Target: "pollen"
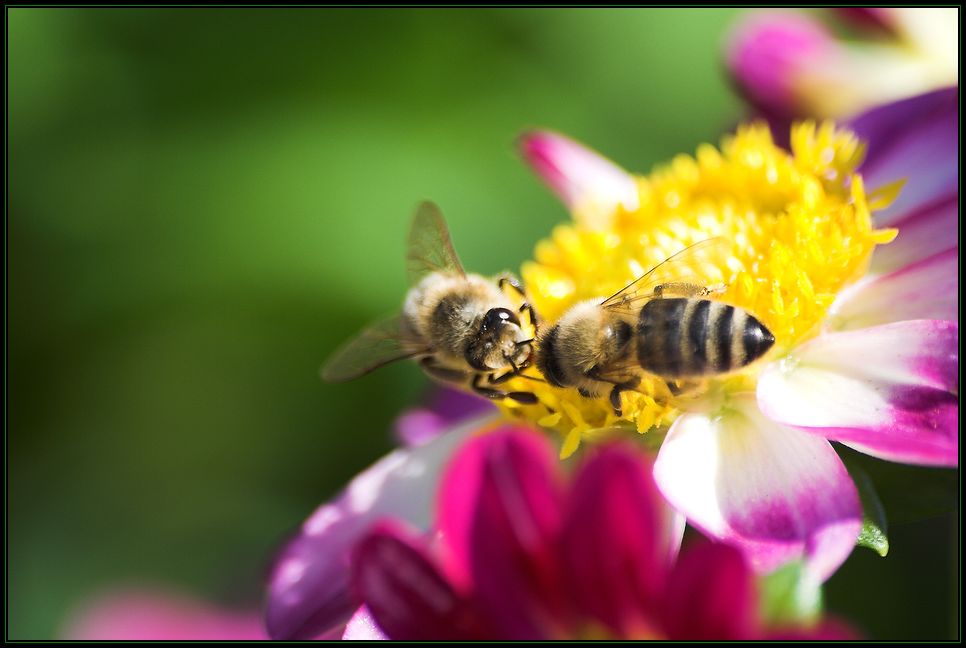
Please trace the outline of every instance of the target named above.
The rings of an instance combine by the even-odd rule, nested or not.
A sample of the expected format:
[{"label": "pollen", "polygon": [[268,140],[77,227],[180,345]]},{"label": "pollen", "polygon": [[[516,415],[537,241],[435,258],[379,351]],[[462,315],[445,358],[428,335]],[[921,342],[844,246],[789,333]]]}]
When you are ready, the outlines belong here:
[{"label": "pollen", "polygon": [[[719,148],[704,144],[692,156],[680,155],[648,176],[637,178],[639,205],[633,212],[619,207],[605,225],[574,222],[557,226],[549,238],[538,242],[533,260],[523,265],[522,276],[528,296],[545,322],[552,323],[579,301],[612,295],[664,260],[688,246],[712,237],[721,237],[730,243],[730,251],[707,267],[689,269],[724,288],[713,298],[749,311],[770,329],[777,341],[769,356],[773,356],[817,334],[838,291],[864,275],[875,246],[892,241],[897,231],[874,228],[870,210],[883,208],[898,194],[899,182],[869,195],[856,171],[864,156],[864,146],[854,134],[829,122],[819,124],[809,121],[791,127],[791,152],[776,145],[766,125],[750,123],[723,139]],[[710,379],[697,389],[673,394],[664,380],[645,374],[638,389],[622,394],[622,415],[617,417],[607,398],[583,398],[575,389],[560,389],[535,380],[512,379],[513,388],[534,392],[538,404],[501,403],[506,414],[527,420],[560,434],[563,457],[574,453],[583,441],[598,437],[600,431],[624,427],[644,435],[664,429],[702,394],[754,382],[761,360],[735,374]],[[530,377],[540,379],[535,369],[529,369]]]}]

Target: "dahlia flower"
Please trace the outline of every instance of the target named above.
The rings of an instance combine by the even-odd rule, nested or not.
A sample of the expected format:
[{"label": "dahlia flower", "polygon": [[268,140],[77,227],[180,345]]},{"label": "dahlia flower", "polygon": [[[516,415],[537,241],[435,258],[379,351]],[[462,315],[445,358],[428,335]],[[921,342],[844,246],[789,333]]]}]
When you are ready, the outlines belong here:
[{"label": "dahlia flower", "polygon": [[[958,228],[957,91],[951,88],[879,108],[842,127],[804,122],[792,129],[790,152],[775,145],[767,127],[743,126],[718,147],[700,146],[695,157],[682,155],[647,177],[633,176],[568,138],[548,132],[531,133],[520,140],[526,158],[572,210],[574,220],[537,245],[534,261],[524,265],[522,276],[531,301],[546,320],[553,322],[575,302],[612,294],[648,269],[688,245],[716,235],[732,242],[729,255],[715,270],[727,290],[716,298],[746,309],[767,325],[777,340],[767,357],[741,371],[711,381],[700,393],[669,397],[662,380],[644,379],[637,392],[624,392],[620,418],[606,399],[585,399],[576,392],[520,379],[507,387],[535,392],[538,404],[501,403],[502,413],[558,434],[563,459],[585,443],[616,435],[637,436],[660,450],[654,468],[655,483],[670,504],[703,533],[736,546],[759,573],[800,558],[814,582],[827,578],[851,552],[862,525],[863,513],[856,487],[829,441],[839,441],[877,457],[921,465],[958,466]],[[278,558],[270,576],[267,613],[269,632],[275,638],[307,638],[347,620],[354,610],[348,567],[352,548],[380,517],[395,517],[425,532],[431,528],[431,500],[441,464],[459,443],[485,423],[477,419],[416,447],[397,450],[355,479],[340,498],[319,508]]]}]

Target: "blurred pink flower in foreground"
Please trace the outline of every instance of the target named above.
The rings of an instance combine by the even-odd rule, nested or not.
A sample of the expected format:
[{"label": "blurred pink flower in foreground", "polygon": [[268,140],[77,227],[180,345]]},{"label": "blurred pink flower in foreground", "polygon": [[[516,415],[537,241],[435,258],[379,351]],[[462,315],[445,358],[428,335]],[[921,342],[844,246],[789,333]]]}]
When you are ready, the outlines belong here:
[{"label": "blurred pink flower in foreground", "polygon": [[736,82],[751,103],[769,115],[780,118],[809,116],[822,117],[848,117],[864,109],[958,83],[959,16],[957,8],[840,8],[838,13],[857,28],[862,38],[847,41],[838,37],[811,13],[765,10],[749,12],[733,29],[727,47],[727,64]]},{"label": "blurred pink flower in foreground", "polygon": [[146,590],[117,591],[89,601],[72,615],[61,634],[64,639],[82,641],[99,641],[264,640],[268,638],[258,610],[232,611],[185,595]]},{"label": "blurred pink flower in foreground", "polygon": [[[449,465],[438,490],[437,537],[433,542],[395,522],[382,522],[355,546],[353,564],[354,583],[377,629],[388,638],[406,640],[540,639],[577,638],[763,639],[770,635],[759,615],[755,576],[738,551],[727,546],[707,543],[691,547],[674,563],[681,536],[671,512],[653,485],[650,461],[629,446],[604,446],[588,457],[571,479],[567,479],[548,441],[527,427],[507,427],[465,442]],[[819,627],[814,638],[849,635],[829,626]],[[807,637],[810,631],[784,628],[783,635],[793,631]]]}]

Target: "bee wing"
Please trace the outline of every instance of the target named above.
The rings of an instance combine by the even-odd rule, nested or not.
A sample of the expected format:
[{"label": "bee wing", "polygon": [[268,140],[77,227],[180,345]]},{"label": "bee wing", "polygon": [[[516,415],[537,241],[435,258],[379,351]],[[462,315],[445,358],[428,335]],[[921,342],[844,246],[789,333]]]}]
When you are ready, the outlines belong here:
[{"label": "bee wing", "polygon": [[[721,284],[720,272],[711,263],[729,250],[731,244],[729,240],[723,237],[715,237],[696,243],[673,255],[603,302],[600,306],[610,310],[632,312],[639,310],[647,300],[662,296],[654,291],[657,286],[667,285],[672,288],[706,287],[713,284]],[[673,289],[667,294],[673,296]]]},{"label": "bee wing", "polygon": [[338,349],[322,366],[321,377],[328,382],[343,382],[362,376],[379,367],[394,361],[411,357],[425,353],[427,349],[413,348],[413,344],[404,341],[401,326],[401,315],[397,315],[375,323],[365,329],[357,336]]},{"label": "bee wing", "polygon": [[428,201],[420,204],[414,216],[409,234],[407,256],[407,273],[411,285],[415,285],[421,278],[432,272],[439,272],[464,276],[465,272],[452,245],[450,235],[444,219],[437,205]]}]

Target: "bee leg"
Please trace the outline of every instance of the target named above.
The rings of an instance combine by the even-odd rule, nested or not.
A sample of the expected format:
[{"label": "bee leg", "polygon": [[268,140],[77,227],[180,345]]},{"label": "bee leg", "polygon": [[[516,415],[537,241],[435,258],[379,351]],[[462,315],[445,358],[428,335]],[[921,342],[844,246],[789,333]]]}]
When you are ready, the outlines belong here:
[{"label": "bee leg", "polygon": [[622,416],[621,395],[623,389],[622,385],[614,385],[610,393],[609,399],[615,414],[618,418]]},{"label": "bee leg", "polygon": [[505,398],[510,398],[518,402],[525,404],[534,404],[538,402],[537,398],[534,394],[527,392],[506,392],[481,385],[480,382],[483,378],[483,374],[476,374],[470,386],[474,392],[480,395],[493,400],[499,400]]},{"label": "bee leg", "polygon": [[672,396],[676,397],[681,396],[687,396],[699,390],[702,384],[701,381],[695,380],[678,380],[674,381],[668,380],[666,384]]},{"label": "bee leg", "polygon": [[668,380],[665,382],[668,389],[672,396],[678,396],[683,390],[678,386],[676,381]]},{"label": "bee leg", "polygon": [[427,356],[420,361],[421,368],[430,376],[440,381],[464,384],[467,378],[467,373],[459,370],[446,367],[437,364],[431,356]]}]

